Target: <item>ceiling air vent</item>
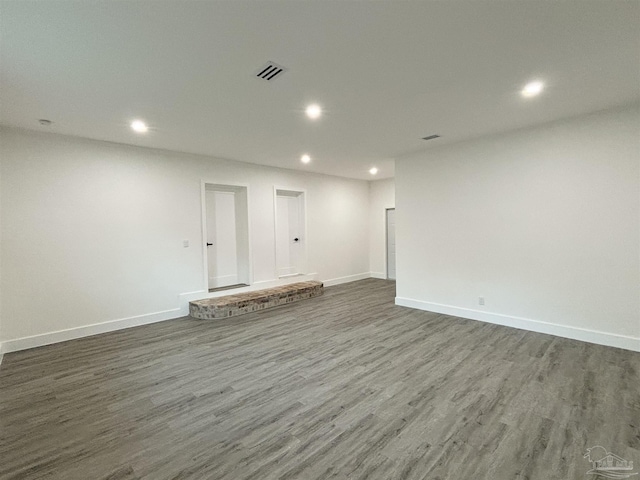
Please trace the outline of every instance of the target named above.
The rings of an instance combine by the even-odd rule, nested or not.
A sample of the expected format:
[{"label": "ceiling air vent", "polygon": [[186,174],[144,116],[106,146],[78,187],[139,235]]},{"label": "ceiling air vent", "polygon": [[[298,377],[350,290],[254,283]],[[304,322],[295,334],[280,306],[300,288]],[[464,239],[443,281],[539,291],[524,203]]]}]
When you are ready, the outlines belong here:
[{"label": "ceiling air vent", "polygon": [[440,138],[440,135],[435,134],[433,135],[428,136],[421,138],[424,140],[429,141],[427,140],[432,140],[438,138]]},{"label": "ceiling air vent", "polygon": [[279,77],[288,70],[284,67],[273,62],[269,62],[257,70],[256,77],[269,81],[271,81]]}]

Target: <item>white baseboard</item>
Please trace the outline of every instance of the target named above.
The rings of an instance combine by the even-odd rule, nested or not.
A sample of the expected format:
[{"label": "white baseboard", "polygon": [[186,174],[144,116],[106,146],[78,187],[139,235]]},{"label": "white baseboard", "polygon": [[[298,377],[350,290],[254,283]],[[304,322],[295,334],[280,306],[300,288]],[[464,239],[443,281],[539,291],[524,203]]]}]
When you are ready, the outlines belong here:
[{"label": "white baseboard", "polygon": [[123,329],[149,324],[181,317],[179,308],[142,315],[109,321],[101,323],[73,328],[5,341],[0,343],[0,358],[2,353],[3,354],[42,346],[65,341]]},{"label": "white baseboard", "polygon": [[327,287],[347,283],[364,279],[371,278],[371,273],[369,272],[364,273],[335,278],[333,279],[323,280],[324,287]]},{"label": "white baseboard", "polygon": [[[0,363],[2,360],[2,354],[28,349],[108,332],[179,318],[189,314],[188,303],[194,300],[228,295],[230,291],[211,292],[203,291],[188,292],[179,295],[179,307],[174,309],[115,320],[47,333],[0,342]],[[258,282],[250,286],[234,289],[233,293],[257,290],[292,283],[317,279],[318,273],[309,274]],[[367,272],[323,281],[325,286],[337,285],[354,281],[370,278],[371,274]]]},{"label": "white baseboard", "polygon": [[381,279],[386,280],[387,278],[385,273],[383,272],[371,272],[370,275],[371,278]]},{"label": "white baseboard", "polygon": [[592,330],[506,315],[428,302],[401,297],[396,297],[395,301],[396,305],[480,321],[541,333],[597,344],[614,347],[640,352],[640,338],[633,337]]},{"label": "white baseboard", "polygon": [[278,278],[282,278],[290,276],[294,276],[303,275],[299,273],[297,273],[297,268],[287,268],[285,269],[281,269],[278,273]]}]

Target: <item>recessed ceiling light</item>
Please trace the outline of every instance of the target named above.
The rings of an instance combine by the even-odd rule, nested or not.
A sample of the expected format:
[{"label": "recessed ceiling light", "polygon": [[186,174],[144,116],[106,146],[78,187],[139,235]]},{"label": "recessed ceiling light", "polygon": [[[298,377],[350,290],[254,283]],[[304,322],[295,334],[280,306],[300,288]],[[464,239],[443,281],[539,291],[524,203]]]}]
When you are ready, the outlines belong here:
[{"label": "recessed ceiling light", "polygon": [[376,167],[372,167],[369,171],[370,174],[372,175],[376,175],[378,173],[378,169]]},{"label": "recessed ceiling light", "polygon": [[521,92],[522,96],[527,98],[536,96],[541,93],[544,88],[544,83],[540,81],[534,81],[525,85]]},{"label": "recessed ceiling light", "polygon": [[312,104],[308,106],[307,107],[305,111],[305,112],[308,117],[312,119],[316,119],[320,117],[322,113],[322,110],[320,106],[316,104]]},{"label": "recessed ceiling light", "polygon": [[311,157],[307,154],[305,154],[301,156],[301,162],[306,164],[310,162],[311,161]]},{"label": "recessed ceiling light", "polygon": [[138,133],[147,133],[148,131],[148,127],[143,121],[139,120],[134,120],[131,124],[131,129]]}]

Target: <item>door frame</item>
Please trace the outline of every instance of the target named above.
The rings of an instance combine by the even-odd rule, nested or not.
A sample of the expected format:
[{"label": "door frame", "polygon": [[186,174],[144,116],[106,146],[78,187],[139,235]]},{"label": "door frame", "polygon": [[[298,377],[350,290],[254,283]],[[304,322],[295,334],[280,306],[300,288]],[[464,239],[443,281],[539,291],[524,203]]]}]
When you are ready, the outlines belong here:
[{"label": "door frame", "polygon": [[248,266],[248,285],[254,284],[251,239],[251,205],[250,188],[249,184],[233,182],[225,182],[218,179],[214,180],[206,179],[201,179],[201,232],[202,258],[203,272],[202,276],[203,282],[203,290],[209,292],[208,256],[207,247],[207,229],[206,196],[206,185],[220,186],[240,189],[244,188],[246,192],[247,208],[247,226],[248,248],[247,256]]},{"label": "door frame", "polygon": [[[388,210],[396,210],[396,206],[388,206],[384,208],[383,219],[384,217],[384,243],[385,247],[384,252],[385,257],[384,268],[384,276],[385,280],[390,280],[389,277],[388,266],[389,262],[388,255]],[[397,250],[396,252],[396,278],[397,276]],[[394,281],[397,279],[393,279]]]},{"label": "door frame", "polygon": [[273,189],[274,221],[274,246],[273,250],[274,254],[274,279],[285,278],[292,275],[288,275],[280,277],[278,273],[277,244],[277,217],[277,203],[278,191],[284,191],[293,193],[297,193],[296,197],[300,197],[302,206],[300,210],[302,217],[302,228],[303,232],[302,245],[302,250],[300,270],[297,275],[303,275],[307,273],[308,269],[308,255],[307,240],[308,236],[307,227],[307,201],[308,201],[306,189],[291,187],[283,187],[274,185]]}]

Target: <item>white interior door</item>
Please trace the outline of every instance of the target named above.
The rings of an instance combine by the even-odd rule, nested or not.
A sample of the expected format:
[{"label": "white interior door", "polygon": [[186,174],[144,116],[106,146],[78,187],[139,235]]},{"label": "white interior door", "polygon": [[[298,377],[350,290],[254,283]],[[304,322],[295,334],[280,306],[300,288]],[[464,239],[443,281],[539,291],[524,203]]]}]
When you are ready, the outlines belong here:
[{"label": "white interior door", "polygon": [[396,256],[395,233],[395,209],[387,209],[386,211],[387,229],[386,227],[387,235],[387,278],[395,280],[396,278]]},{"label": "white interior door", "polygon": [[206,191],[207,239],[207,249],[209,288],[216,288],[238,284],[238,265],[237,252],[236,229],[235,192]]},{"label": "white interior door", "polygon": [[301,216],[300,196],[282,195],[276,195],[276,223],[277,227],[276,236],[276,250],[277,272],[279,277],[290,275],[294,275],[302,273],[301,265],[303,252],[302,249],[302,234],[303,224]]}]

